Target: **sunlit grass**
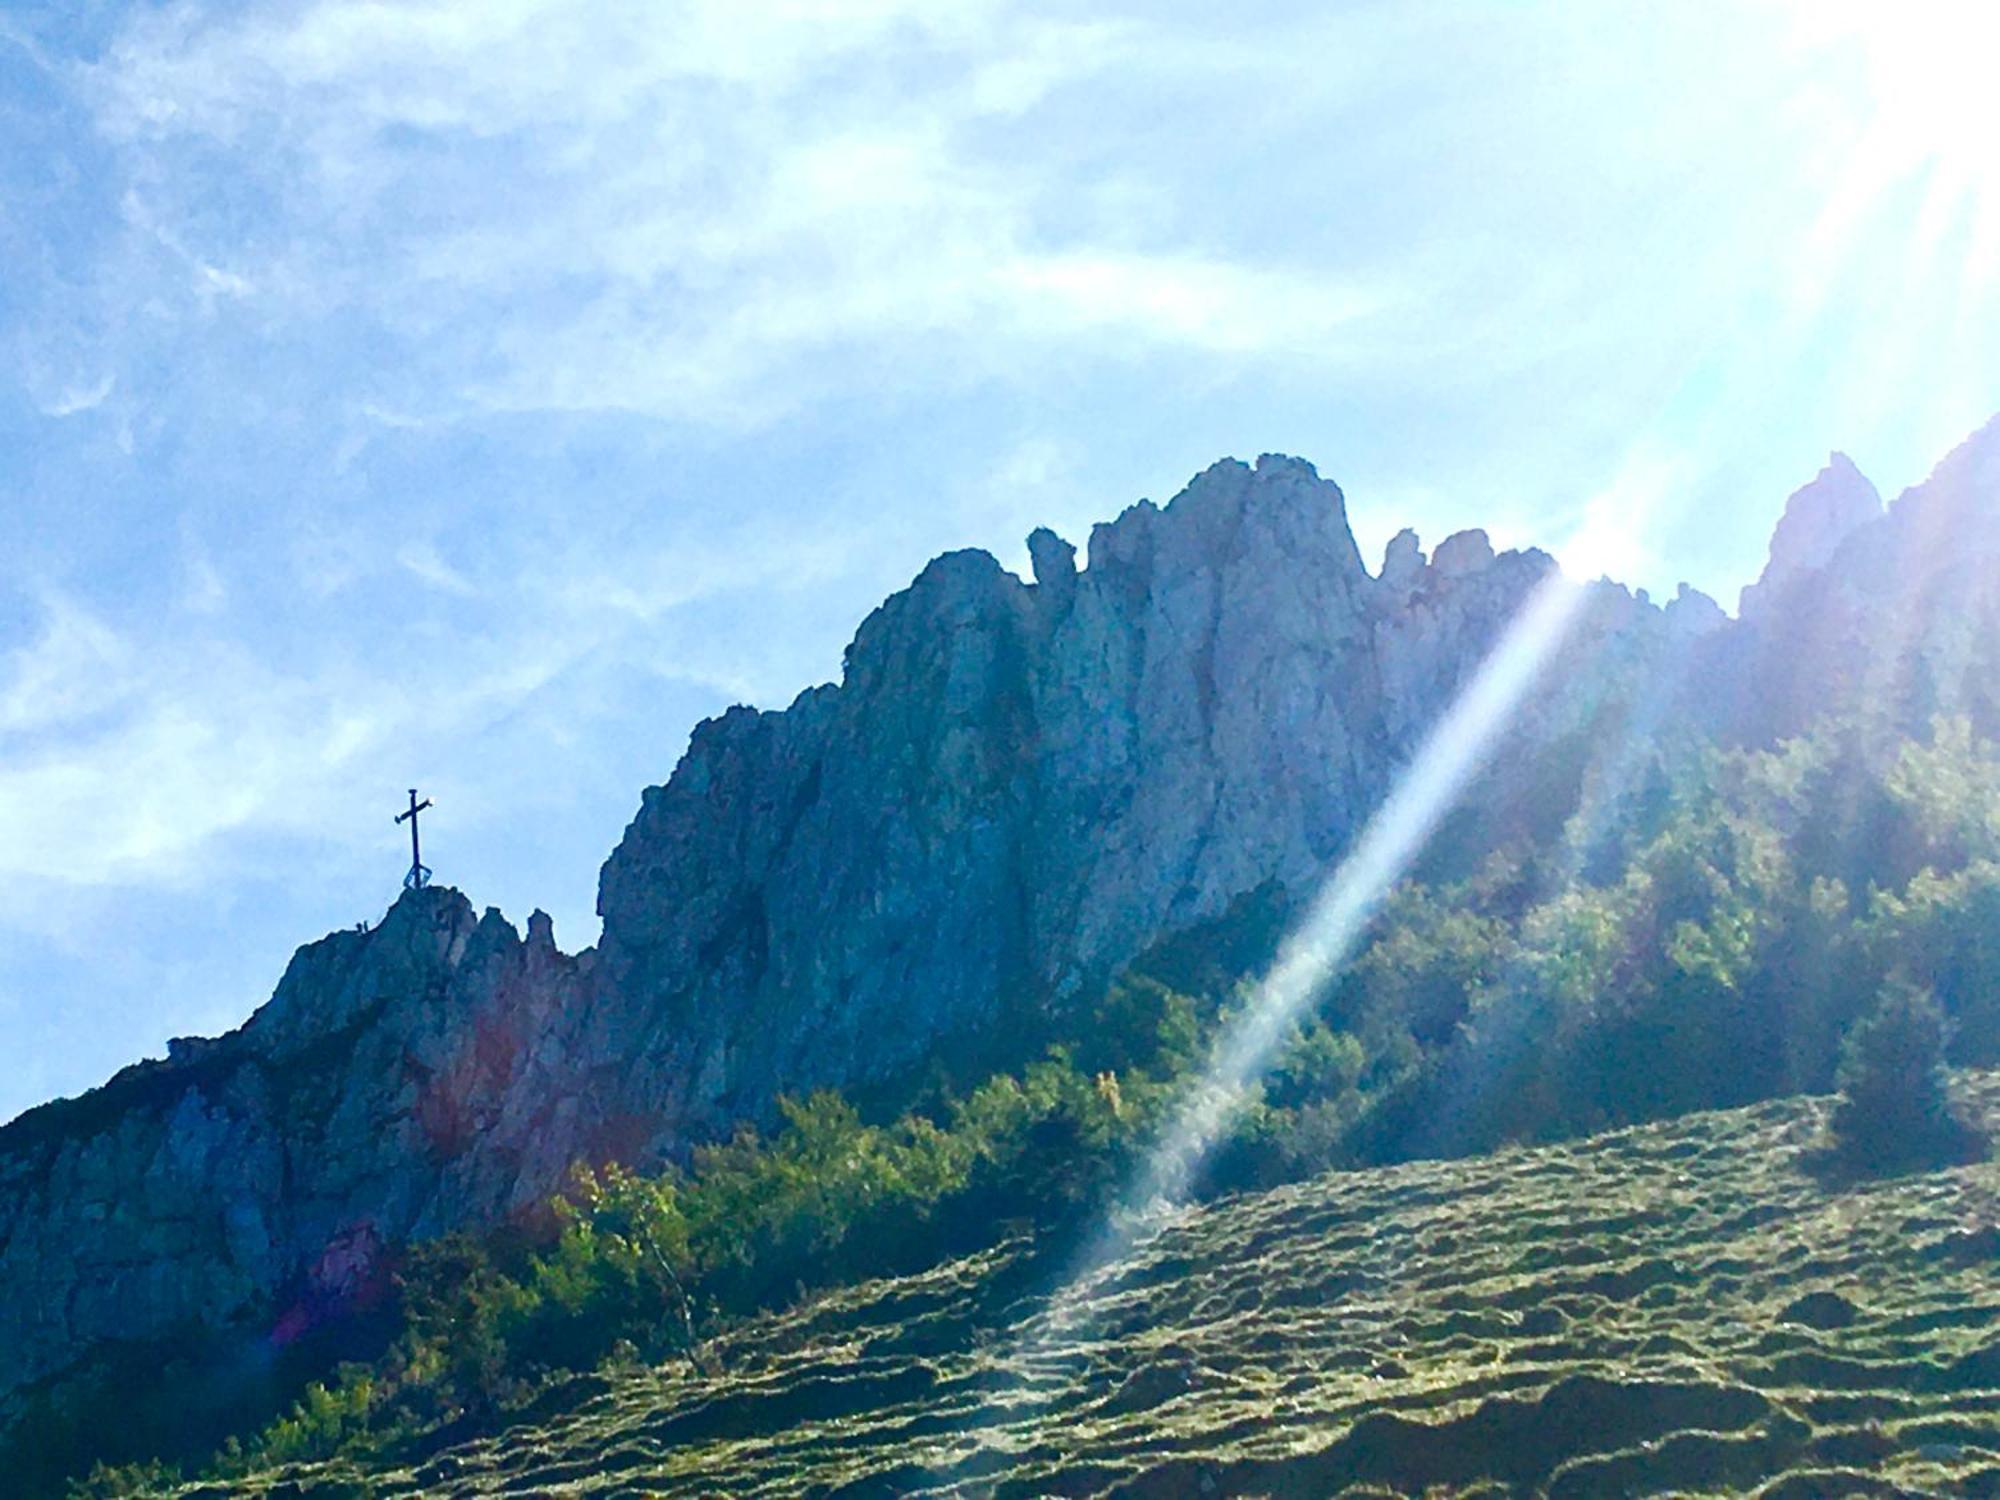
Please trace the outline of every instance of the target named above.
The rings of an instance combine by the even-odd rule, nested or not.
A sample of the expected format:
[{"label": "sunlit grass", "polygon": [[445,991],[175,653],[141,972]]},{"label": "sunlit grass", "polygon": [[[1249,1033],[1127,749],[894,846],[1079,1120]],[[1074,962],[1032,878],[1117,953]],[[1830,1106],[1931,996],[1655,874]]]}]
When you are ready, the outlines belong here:
[{"label": "sunlit grass", "polygon": [[[1397,1493],[1470,1489],[1485,1475],[1549,1496],[1633,1493],[1876,1493],[1887,1482],[1918,1493],[1986,1494],[2000,1477],[2000,1302],[1992,1293],[1994,1164],[1843,1187],[1806,1170],[1824,1126],[1825,1101],[1793,1100],[1663,1122],[1577,1143],[1332,1176],[1192,1212],[1085,1294],[1072,1339],[1027,1347],[1008,1334],[1038,1304],[1047,1268],[1022,1240],[906,1279],[853,1286],[723,1336],[701,1369],[625,1367],[556,1386],[510,1432],[382,1464],[340,1459],[289,1476],[324,1493],[437,1496],[536,1493],[779,1496],[1333,1494],[1364,1481]],[[1990,1121],[2000,1107],[2000,1073],[1960,1077],[1966,1100]]]}]

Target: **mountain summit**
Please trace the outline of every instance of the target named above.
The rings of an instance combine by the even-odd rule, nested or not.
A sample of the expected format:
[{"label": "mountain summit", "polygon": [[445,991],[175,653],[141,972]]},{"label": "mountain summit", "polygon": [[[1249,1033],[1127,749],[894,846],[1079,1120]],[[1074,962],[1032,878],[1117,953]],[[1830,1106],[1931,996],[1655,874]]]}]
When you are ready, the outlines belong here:
[{"label": "mountain summit", "polygon": [[1769,560],[1758,581],[1743,591],[1739,613],[1747,618],[1773,606],[1789,586],[1823,569],[1850,535],[1882,515],[1884,506],[1877,489],[1844,453],[1835,452],[1816,478],[1790,497],[1771,543]]},{"label": "mountain summit", "polygon": [[[889,1087],[939,1058],[1031,1048],[1057,1018],[1157,937],[1212,920],[1260,889],[1306,895],[1324,878],[1554,562],[1466,531],[1426,552],[1406,531],[1371,574],[1356,548],[1340,489],[1299,459],[1218,462],[1162,508],[1144,500],[1091,532],[1081,570],[1074,546],[1045,529],[1031,536],[1032,582],[973,550],[940,556],[858,627],[839,683],[810,688],[782,712],[739,707],[701,725],[668,781],[650,789],[600,877],[601,947],[567,956],[539,913],[522,933],[450,888],[406,892],[374,929],[338,932],[299,950],[269,1002],[236,1031],[125,1070],[99,1091],[32,1111],[0,1132],[0,1393],[18,1393],[107,1341],[159,1338],[192,1325],[298,1330],[369,1294],[393,1245],[531,1214],[577,1159],[656,1162],[772,1114],[781,1092]],[[1991,429],[1888,511],[1842,459],[1795,497],[1740,624],[1691,591],[1663,610],[1611,583],[1592,585],[1581,620],[1491,773],[1431,856],[1470,863],[1521,833],[1549,834],[1575,809],[1595,750],[1677,721],[1727,739],[1768,740],[1806,712],[1874,694],[1905,718],[1949,708],[1995,719],[2000,480]]]}]

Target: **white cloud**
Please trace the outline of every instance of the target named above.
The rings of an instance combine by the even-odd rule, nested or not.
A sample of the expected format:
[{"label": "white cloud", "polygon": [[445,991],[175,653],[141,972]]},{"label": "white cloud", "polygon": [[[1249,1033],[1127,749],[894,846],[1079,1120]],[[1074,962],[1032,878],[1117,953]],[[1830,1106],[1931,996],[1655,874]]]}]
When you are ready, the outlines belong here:
[{"label": "white cloud", "polygon": [[[871,0],[575,5],[529,0],[475,7],[381,0],[236,15],[187,7],[139,15],[88,80],[101,128],[122,150],[135,183],[127,216],[190,269],[204,310],[220,297],[253,304],[271,325],[329,316],[375,323],[414,348],[405,388],[365,393],[384,409],[624,410],[739,426],[761,423],[852,378],[915,385],[1029,374],[1055,345],[1122,359],[1173,349],[1236,359],[1331,357],[1344,330],[1378,307],[1380,293],[1330,269],[1254,264],[1186,231],[1171,194],[1071,161],[1060,133],[1020,157],[987,136],[1067,90],[1168,72],[1205,79],[1274,65],[1246,50],[1201,51],[1142,23],[1055,19],[996,4]],[[251,219],[212,200],[226,178]]]},{"label": "white cloud", "polygon": [[1332,279],[1243,266],[1192,257],[1084,252],[1023,259],[1008,275],[1035,311],[1064,326],[1094,329],[1120,326],[1150,341],[1218,353],[1318,353],[1352,321],[1380,308],[1382,293],[1344,286]]},{"label": "white cloud", "polygon": [[127,690],[132,676],[132,655],[126,643],[88,611],[60,594],[48,593],[42,599],[44,619],[38,639],[7,654],[4,685],[0,685],[0,733],[29,734],[60,728],[97,715],[116,704]]},{"label": "white cloud", "polygon": [[90,885],[142,877],[172,883],[187,876],[191,859],[210,839],[256,818],[276,831],[295,832],[326,810],[330,785],[301,767],[328,766],[328,746],[340,747],[330,767],[349,770],[360,752],[379,743],[379,733],[361,737],[336,732],[341,702],[354,696],[335,683],[278,679],[228,644],[130,638],[69,603],[56,601],[39,641],[15,655],[13,677],[0,701],[0,730],[20,738],[0,741],[0,877],[68,885]]},{"label": "white cloud", "polygon": [[413,541],[404,544],[396,553],[397,564],[423,582],[443,592],[464,597],[472,596],[476,591],[472,583],[440,555],[434,545],[426,541]]},{"label": "white cloud", "polygon": [[92,410],[103,404],[113,392],[116,382],[115,373],[107,373],[94,383],[83,385],[66,385],[53,395],[39,403],[42,413],[53,418],[61,418]]}]

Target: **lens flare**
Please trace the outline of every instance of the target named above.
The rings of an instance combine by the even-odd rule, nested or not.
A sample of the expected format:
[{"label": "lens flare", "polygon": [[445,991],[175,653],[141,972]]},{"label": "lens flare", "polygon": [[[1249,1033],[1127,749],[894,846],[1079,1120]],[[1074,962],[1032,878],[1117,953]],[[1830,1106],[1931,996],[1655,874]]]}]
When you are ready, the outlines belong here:
[{"label": "lens flare", "polygon": [[[1201,1164],[1243,1107],[1293,1028],[1354,953],[1382,904],[1494,751],[1523,703],[1572,631],[1592,586],[1553,568],[1526,603],[1318,895],[1242,1012],[1218,1039],[1207,1071],[1193,1084],[1159,1144],[1067,1283],[1045,1308],[1038,1337],[1054,1337],[1073,1327],[1083,1313],[1091,1289],[1120,1258],[1173,1223]],[[1674,464],[1635,454],[1614,483],[1585,504],[1577,530],[1559,550],[1574,571],[1635,556],[1637,540],[1678,476]]]},{"label": "lens flare", "polygon": [[[1183,1212],[1196,1172],[1244,1105],[1294,1027],[1358,947],[1373,917],[1482,768],[1570,635],[1593,588],[1551,567],[1365,829],[1352,850],[1321,889],[1245,1008],[1218,1040],[1206,1072],[1192,1085],[1148,1161],[1056,1293],[1022,1329],[999,1366],[1020,1370],[1079,1352],[1076,1342],[1089,1336],[1096,1291],[1117,1276],[1122,1261],[1171,1228]],[[1572,569],[1585,570],[1633,555],[1650,516],[1680,476],[1674,465],[1634,455],[1615,483],[1585,504],[1577,531],[1558,551]],[[1038,1398],[1012,1396],[1028,1428],[1038,1426]],[[941,1443],[931,1459],[934,1474],[953,1466],[949,1443]]]},{"label": "lens flare", "polygon": [[1144,1213],[1179,1201],[1205,1155],[1243,1103],[1290,1030],[1349,958],[1381,904],[1478,771],[1538,676],[1567,634],[1587,589],[1553,572],[1443,721],[1310,909],[1241,1016],[1219,1041],[1213,1062],[1155,1153],[1130,1208]]}]

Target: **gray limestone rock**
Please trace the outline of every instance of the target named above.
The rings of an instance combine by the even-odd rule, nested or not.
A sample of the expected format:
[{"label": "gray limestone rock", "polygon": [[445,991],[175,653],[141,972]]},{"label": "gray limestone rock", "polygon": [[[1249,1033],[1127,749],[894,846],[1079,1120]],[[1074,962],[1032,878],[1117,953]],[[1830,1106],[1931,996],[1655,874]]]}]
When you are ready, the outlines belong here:
[{"label": "gray limestone rock", "polygon": [[1385,589],[1405,597],[1420,585],[1427,571],[1428,565],[1416,531],[1406,528],[1394,537],[1386,550],[1379,581]]},{"label": "gray limestone rock", "polygon": [[1726,628],[1729,623],[1728,616],[1716,600],[1683,582],[1679,587],[1675,598],[1666,607],[1665,613],[1668,626],[1676,635],[1686,638],[1700,637]]},{"label": "gray limestone rock", "polygon": [[1767,745],[1827,715],[1865,714],[1876,722],[1923,729],[1939,714],[1966,715],[1987,735],[2000,734],[2000,417],[1948,454],[1924,482],[1903,493],[1884,513],[1873,488],[1841,455],[1789,502],[1763,581],[1745,594],[1739,627],[1713,640],[1701,669],[1711,688],[1704,701],[1708,724],[1726,739]]},{"label": "gray limestone rock", "polygon": [[[1302,895],[1327,874],[1555,563],[1540,552],[1496,552],[1479,531],[1450,538],[1427,565],[1414,533],[1399,535],[1373,578],[1355,548],[1341,491],[1300,460],[1269,456],[1210,467],[1163,508],[1144,501],[1091,531],[1086,568],[1051,531],[1030,537],[1033,585],[976,551],[941,556],[860,624],[838,683],[808,689],[782,712],[739,707],[699,726],[667,782],[650,788],[600,876],[601,948],[569,957],[539,911],[525,937],[448,889],[405,894],[375,929],[339,931],[299,951],[267,1004],[229,1036],[192,1042],[0,1129],[0,1399],[107,1339],[158,1337],[193,1320],[267,1332],[366,1283],[387,1246],[533,1212],[577,1159],[653,1162],[772,1112],[780,1092],[882,1083],[945,1051],[1034,1033],[1162,932],[1220,915],[1236,897],[1274,881]],[[1855,614],[1917,580],[1973,614],[1991,604],[1992,553],[1965,542],[1940,564],[1937,536],[1993,535],[1994,443],[1959,456],[1849,547],[1831,538],[1865,509],[1864,481],[1823,477],[1766,578],[1791,581],[1760,623],[1738,627],[1689,590],[1663,612],[1609,583],[1591,586],[1577,628],[1519,718],[1504,764],[1541,765],[1613,724],[1674,712],[1678,682],[1698,680],[1685,709],[1725,725],[1767,708],[1766,661],[1817,672],[1826,637],[1848,642]],[[1990,636],[1944,627],[1912,615],[1928,684],[1962,690]]]},{"label": "gray limestone rock", "polygon": [[1883,514],[1883,502],[1875,487],[1844,453],[1835,452],[1813,481],[1791,495],[1772,539],[1769,560],[1758,582],[1744,589],[1739,605],[1739,616],[1749,618],[1768,608],[1800,579],[1825,567],[1849,536]]},{"label": "gray limestone rock", "polygon": [[1495,554],[1486,531],[1474,529],[1455,534],[1439,545],[1433,563],[1435,570],[1445,578],[1459,578],[1472,576],[1492,566]]},{"label": "gray limestone rock", "polygon": [[1058,615],[1065,611],[1075,596],[1077,577],[1075,547],[1048,528],[1039,526],[1027,539],[1035,583],[1045,591]]}]

